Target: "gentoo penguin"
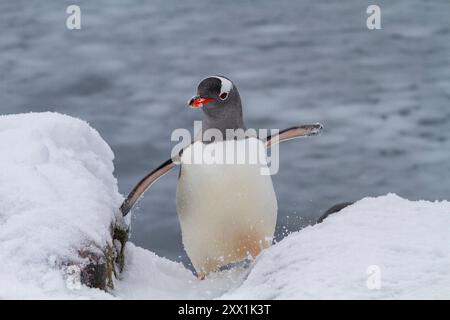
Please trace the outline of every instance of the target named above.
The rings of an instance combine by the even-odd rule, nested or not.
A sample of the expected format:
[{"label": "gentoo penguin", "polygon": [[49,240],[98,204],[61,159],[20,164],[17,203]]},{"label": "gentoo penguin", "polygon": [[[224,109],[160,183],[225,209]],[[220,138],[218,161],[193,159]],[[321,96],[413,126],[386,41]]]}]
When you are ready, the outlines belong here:
[{"label": "gentoo penguin", "polygon": [[[159,178],[175,167],[177,161],[181,165],[177,188],[176,202],[184,247],[196,271],[197,275],[201,278],[227,265],[248,259],[253,259],[265,248],[271,245],[275,229],[277,214],[277,201],[270,175],[262,175],[260,168],[265,164],[255,164],[247,161],[232,164],[226,163],[197,163],[192,161],[196,151],[211,148],[223,147],[224,152],[230,152],[226,144],[253,143],[265,149],[279,142],[299,137],[318,135],[322,128],[320,124],[305,125],[280,131],[277,135],[262,140],[254,136],[233,137],[229,139],[227,129],[239,130],[243,132],[246,128],[244,123],[241,100],[237,87],[227,78],[222,76],[211,76],[201,81],[198,86],[196,95],[187,104],[194,108],[203,107],[202,131],[206,132],[210,129],[222,134],[224,141],[207,139],[202,135],[181,151],[179,161],[169,159],[141,180],[131,192],[120,208],[121,212],[125,216],[145,191]],[[241,152],[253,152],[254,149],[240,148],[238,144],[236,151]]]}]

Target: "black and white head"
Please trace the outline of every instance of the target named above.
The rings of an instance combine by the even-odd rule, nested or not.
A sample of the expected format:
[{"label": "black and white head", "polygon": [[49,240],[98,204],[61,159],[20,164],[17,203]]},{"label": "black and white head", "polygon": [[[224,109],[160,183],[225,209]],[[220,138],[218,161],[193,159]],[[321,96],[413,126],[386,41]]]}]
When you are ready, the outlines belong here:
[{"label": "black and white head", "polygon": [[189,102],[189,106],[196,108],[202,107],[204,115],[203,120],[203,131],[212,128],[218,129],[225,134],[225,129],[245,129],[243,119],[242,108],[240,96],[237,88],[228,78],[221,76],[211,76],[204,79],[199,83],[197,90],[197,95],[192,98]]}]

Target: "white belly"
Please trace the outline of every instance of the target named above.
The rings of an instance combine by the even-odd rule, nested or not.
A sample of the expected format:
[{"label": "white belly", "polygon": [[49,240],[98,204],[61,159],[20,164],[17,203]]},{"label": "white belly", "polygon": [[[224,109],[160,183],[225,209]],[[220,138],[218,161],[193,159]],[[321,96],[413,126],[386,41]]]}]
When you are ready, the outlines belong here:
[{"label": "white belly", "polygon": [[[261,165],[248,163],[242,164],[185,164],[182,159],[181,173],[177,187],[177,209],[179,216],[184,247],[198,273],[203,275],[215,270],[221,266],[255,256],[264,248],[271,244],[275,229],[277,214],[277,202],[270,175],[261,175]],[[190,150],[186,150],[182,157],[189,156]]]}]

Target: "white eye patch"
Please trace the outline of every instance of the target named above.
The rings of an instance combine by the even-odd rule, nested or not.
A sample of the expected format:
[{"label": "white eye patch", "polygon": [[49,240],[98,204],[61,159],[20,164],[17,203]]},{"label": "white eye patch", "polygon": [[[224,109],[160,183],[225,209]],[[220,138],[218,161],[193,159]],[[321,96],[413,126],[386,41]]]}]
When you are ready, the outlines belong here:
[{"label": "white eye patch", "polygon": [[213,76],[211,77],[216,78],[220,80],[221,82],[221,86],[220,95],[224,93],[229,93],[233,87],[233,85],[231,81],[225,78],[218,76]]}]

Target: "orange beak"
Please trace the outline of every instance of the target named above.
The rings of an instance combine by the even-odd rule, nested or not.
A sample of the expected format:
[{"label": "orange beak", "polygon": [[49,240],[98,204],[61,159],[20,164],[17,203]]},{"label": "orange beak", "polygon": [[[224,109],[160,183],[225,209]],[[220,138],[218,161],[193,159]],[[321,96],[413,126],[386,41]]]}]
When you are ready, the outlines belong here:
[{"label": "orange beak", "polygon": [[195,97],[191,98],[188,104],[191,108],[197,108],[201,107],[205,104],[210,102],[214,100],[215,99],[209,98],[203,98],[199,96],[193,96]]}]

